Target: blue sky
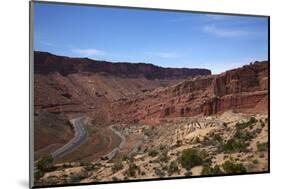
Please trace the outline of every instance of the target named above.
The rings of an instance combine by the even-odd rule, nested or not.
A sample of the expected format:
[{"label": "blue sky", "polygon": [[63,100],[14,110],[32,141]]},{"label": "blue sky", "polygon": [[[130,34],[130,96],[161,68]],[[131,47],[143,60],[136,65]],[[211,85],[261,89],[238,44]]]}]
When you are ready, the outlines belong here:
[{"label": "blue sky", "polygon": [[267,60],[268,54],[268,23],[267,18],[263,17],[233,16],[179,12],[168,12],[164,11],[129,9],[96,7],[88,6],[77,6],[57,4],[35,3],[34,28],[34,49],[38,51],[46,51],[59,55],[63,55],[73,57],[86,57],[99,60],[152,63],[164,67],[173,67],[206,68],[211,69],[213,73],[220,73],[226,70],[244,65],[256,60]]}]

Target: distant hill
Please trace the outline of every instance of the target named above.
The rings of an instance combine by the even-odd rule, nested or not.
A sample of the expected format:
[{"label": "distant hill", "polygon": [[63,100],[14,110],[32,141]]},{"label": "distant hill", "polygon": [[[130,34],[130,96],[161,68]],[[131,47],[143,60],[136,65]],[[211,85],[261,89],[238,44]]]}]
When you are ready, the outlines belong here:
[{"label": "distant hill", "polygon": [[144,77],[148,79],[183,79],[188,77],[192,77],[200,75],[210,75],[211,71],[207,69],[191,68],[165,68],[145,63],[138,63],[118,62],[114,63],[105,61],[94,60],[86,58],[71,58],[63,56],[59,56],[55,55],[45,52],[37,52],[37,50],[34,54],[34,70],[35,74],[48,74],[52,73],[57,72],[64,76],[70,74],[82,72],[95,73],[105,73],[116,76],[133,78]]}]

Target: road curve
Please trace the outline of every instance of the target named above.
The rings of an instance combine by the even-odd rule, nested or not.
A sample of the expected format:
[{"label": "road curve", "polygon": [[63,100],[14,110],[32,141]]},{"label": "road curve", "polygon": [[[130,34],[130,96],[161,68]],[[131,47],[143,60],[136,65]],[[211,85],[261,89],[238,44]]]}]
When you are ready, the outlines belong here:
[{"label": "road curve", "polygon": [[118,146],[119,150],[120,149],[124,146],[125,142],[125,138],[120,132],[113,128],[113,126],[111,126],[109,127],[111,131],[117,135],[121,140],[121,141]]},{"label": "road curve", "polygon": [[110,152],[102,157],[103,160],[109,160],[113,159],[122,147],[124,146],[125,142],[125,138],[120,132],[113,128],[113,126],[112,124],[109,128],[111,131],[121,139],[121,141],[118,145],[117,147],[116,147]]},{"label": "road curve", "polygon": [[75,134],[74,138],[73,138],[66,144],[52,153],[53,158],[56,159],[62,157],[70,152],[76,148],[81,144],[83,143],[87,136],[87,132],[85,130],[83,126],[84,125],[83,121],[83,117],[80,117],[72,119],[69,121],[72,123],[74,130]]}]

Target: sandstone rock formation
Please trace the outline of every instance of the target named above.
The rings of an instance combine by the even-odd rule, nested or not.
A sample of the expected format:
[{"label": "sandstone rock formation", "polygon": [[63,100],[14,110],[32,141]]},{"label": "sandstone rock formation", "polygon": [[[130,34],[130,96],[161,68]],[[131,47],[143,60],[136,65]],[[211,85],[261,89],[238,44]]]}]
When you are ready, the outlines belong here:
[{"label": "sandstone rock formation", "polygon": [[158,124],[164,119],[187,116],[193,116],[201,114],[208,115],[219,113],[229,110],[245,111],[249,110],[253,113],[259,111],[267,111],[268,95],[268,62],[255,62],[254,64],[246,65],[240,68],[231,70],[218,75],[206,76],[201,76],[194,78],[188,79],[178,84],[168,87],[147,92],[129,100],[117,102],[112,105],[112,113],[116,119],[112,121],[141,122],[151,124]]}]

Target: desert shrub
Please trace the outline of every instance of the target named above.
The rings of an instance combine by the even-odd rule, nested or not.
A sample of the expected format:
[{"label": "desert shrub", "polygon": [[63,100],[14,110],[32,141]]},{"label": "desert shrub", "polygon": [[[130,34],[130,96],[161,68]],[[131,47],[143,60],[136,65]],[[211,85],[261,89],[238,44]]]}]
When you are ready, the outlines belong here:
[{"label": "desert shrub", "polygon": [[68,182],[73,183],[78,183],[83,179],[87,177],[87,176],[86,172],[81,172],[79,173],[75,173],[70,176],[70,181]]},{"label": "desert shrub", "polygon": [[117,162],[116,160],[112,167],[112,171],[115,172],[119,171],[119,170],[123,169],[124,165],[123,167],[122,161],[118,159]]},{"label": "desert shrub", "polygon": [[227,127],[227,123],[225,122],[223,122],[223,126],[226,127]]},{"label": "desert shrub", "polygon": [[166,146],[162,144],[161,144],[159,148],[160,151],[162,151],[166,150]]},{"label": "desert shrub", "polygon": [[226,142],[227,143],[223,145],[223,150],[225,153],[229,153],[238,152],[245,151],[248,145],[244,142],[244,141],[233,138],[231,139],[230,139]]},{"label": "desert shrub", "polygon": [[219,166],[217,165],[213,166],[215,167],[207,166],[202,169],[202,170],[201,174],[206,176],[207,175],[219,175],[223,173]]},{"label": "desert shrub", "polygon": [[261,158],[264,158],[265,157],[264,153],[263,153],[259,154],[260,159]]},{"label": "desert shrub", "polygon": [[167,162],[169,158],[168,157],[167,152],[168,154],[168,150],[164,149],[166,150],[163,150],[161,154],[159,156],[159,160],[162,162]]},{"label": "desert shrub", "polygon": [[169,175],[170,175],[177,172],[178,173],[179,172],[178,163],[176,161],[172,161],[169,166],[168,169],[168,171]]},{"label": "desert shrub", "polygon": [[249,121],[248,122],[249,124],[253,124],[257,122],[256,118],[255,117],[251,117]]},{"label": "desert shrub", "polygon": [[236,128],[239,130],[249,127],[251,125],[252,125],[258,121],[253,117],[251,117],[249,121],[240,123],[236,123]]},{"label": "desert shrub", "polygon": [[214,134],[213,139],[219,142],[223,141],[222,137],[218,134]]},{"label": "desert shrub", "polygon": [[130,163],[129,166],[128,170],[126,171],[126,175],[131,177],[135,177],[138,170],[139,173],[140,171],[139,167],[137,167],[137,165],[133,163]]},{"label": "desert shrub", "polygon": [[144,130],[144,135],[148,136],[152,136],[153,132],[152,128],[148,128]]},{"label": "desert shrub", "polygon": [[112,181],[118,181],[118,178],[115,176],[113,176],[112,179]]},{"label": "desert shrub", "polygon": [[182,145],[182,141],[181,140],[177,140],[176,145],[176,147],[180,147]]},{"label": "desert shrub", "polygon": [[43,172],[45,172],[53,170],[53,159],[52,155],[45,155],[47,156],[43,156],[40,160],[39,159],[36,165],[39,170]]},{"label": "desert shrub", "polygon": [[34,176],[35,180],[39,180],[40,178],[44,176],[44,172],[40,170],[38,170],[34,172]]},{"label": "desert shrub", "polygon": [[84,165],[84,169],[87,171],[91,171],[97,169],[97,165],[96,167],[95,165],[91,163],[88,163]]},{"label": "desert shrub", "polygon": [[168,166],[166,165],[165,164],[162,168],[162,170],[167,171],[168,170]]},{"label": "desert shrub", "polygon": [[211,146],[209,145],[213,146],[217,146],[220,145],[223,140],[221,136],[218,134],[214,134],[209,137],[205,136],[204,137],[202,143],[202,144],[206,146]]},{"label": "desert shrub", "polygon": [[200,143],[201,142],[199,137],[197,136],[195,139],[195,141],[196,143]]},{"label": "desert shrub", "polygon": [[124,161],[128,160],[128,156],[127,155],[123,155],[122,158],[123,162]]},{"label": "desert shrub", "polygon": [[187,149],[182,152],[182,154],[179,159],[181,163],[181,164],[184,168],[188,170],[193,167],[196,166],[201,165],[203,164],[203,160],[202,156],[198,150],[194,148],[189,148],[191,149]]},{"label": "desert shrub", "polygon": [[242,130],[238,129],[237,129],[234,135],[235,138],[240,139],[246,141],[250,140],[255,137],[255,132],[252,133],[252,132]]},{"label": "desert shrub", "polygon": [[263,151],[267,151],[268,149],[268,142],[264,142],[262,143],[257,143],[257,147],[258,151],[262,152]]},{"label": "desert shrub", "polygon": [[192,172],[191,171],[187,171],[187,173],[186,171],[184,175],[187,176],[191,176],[192,174]]},{"label": "desert shrub", "polygon": [[158,151],[154,150],[150,150],[148,153],[148,155],[154,157],[158,155]]},{"label": "desert shrub", "polygon": [[56,183],[55,179],[53,177],[49,177],[44,180],[43,181],[43,185],[55,185]]},{"label": "desert shrub", "polygon": [[79,183],[81,179],[80,180],[80,175],[78,174],[72,174],[70,177],[70,181],[68,182],[73,183]]},{"label": "desert shrub", "polygon": [[164,177],[165,176],[165,172],[158,168],[157,167],[154,171],[156,175],[160,177]]},{"label": "desert shrub", "polygon": [[64,168],[68,168],[72,167],[71,163],[64,163],[62,167]]},{"label": "desert shrub", "polygon": [[88,165],[91,164],[89,161],[85,161],[83,160],[79,162],[79,165],[83,167]]},{"label": "desert shrub", "polygon": [[254,164],[258,164],[258,160],[256,159],[255,159],[251,162]]},{"label": "desert shrub", "polygon": [[246,168],[241,164],[237,164],[230,161],[227,161],[223,163],[222,166],[223,169],[225,173],[230,174],[245,173],[247,172]]}]

